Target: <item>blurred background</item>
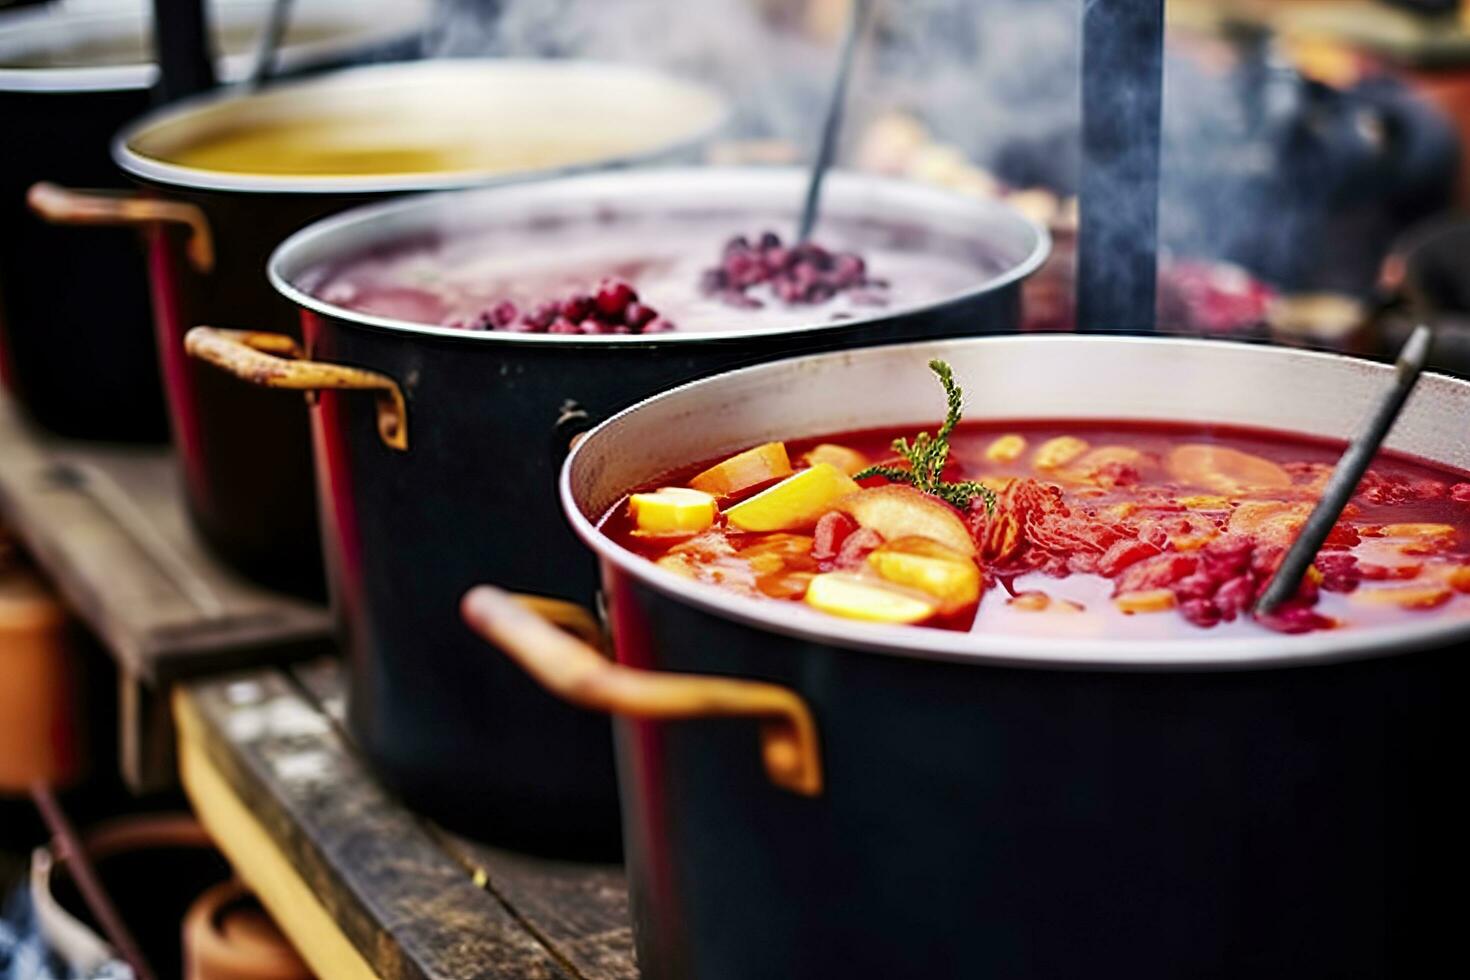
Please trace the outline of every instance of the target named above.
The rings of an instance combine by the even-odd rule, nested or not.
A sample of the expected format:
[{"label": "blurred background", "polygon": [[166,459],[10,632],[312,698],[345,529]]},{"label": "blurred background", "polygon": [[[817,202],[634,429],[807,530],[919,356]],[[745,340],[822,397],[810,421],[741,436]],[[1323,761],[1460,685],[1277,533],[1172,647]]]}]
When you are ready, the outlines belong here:
[{"label": "blurred background", "polygon": [[[1380,357],[1396,350],[1413,324],[1428,319],[1440,327],[1436,368],[1470,377],[1470,5],[1454,0],[1169,0],[1167,14],[1160,204],[1158,318],[1160,330],[1318,347]],[[108,930],[66,868],[69,841],[96,834],[101,874],[117,905],[139,907],[128,888],[150,888],[138,934],[165,975],[183,970],[177,926],[206,886],[229,876],[172,784],[164,692],[130,673],[128,658],[74,615],[77,592],[48,578],[0,518],[0,979],[48,975],[125,976],[107,951],[57,953],[59,915],[93,936]],[[1074,286],[1081,167],[1081,0],[894,0],[878,5],[872,40],[857,61],[838,165],[940,185],[967,195],[1007,200],[1051,230],[1056,249],[1043,270],[1025,284],[1024,331],[1076,329]],[[584,58],[652,65],[707,82],[730,98],[735,117],[703,154],[712,163],[800,164],[810,157],[847,8],[843,0],[295,0],[296,19],[283,47],[306,50],[292,71],[402,59],[483,57]],[[124,68],[148,62],[153,41],[142,0],[0,1],[0,94],[31,69],[77,66]],[[129,27],[101,42],[79,33],[70,47],[26,48],[22,28],[56,18],[122,12],[136,16]],[[246,0],[216,0],[219,52],[246,60],[259,36],[263,6]],[[246,908],[247,931],[271,956],[283,956],[267,922]],[[0,157],[19,153],[0,126]]]}]

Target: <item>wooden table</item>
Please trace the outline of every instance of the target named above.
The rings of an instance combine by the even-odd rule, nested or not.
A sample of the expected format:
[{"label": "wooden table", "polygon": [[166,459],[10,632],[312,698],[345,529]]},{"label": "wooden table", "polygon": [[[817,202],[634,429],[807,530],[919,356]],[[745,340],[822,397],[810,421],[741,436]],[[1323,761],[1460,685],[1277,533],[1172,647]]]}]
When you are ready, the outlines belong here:
[{"label": "wooden table", "polygon": [[172,737],[165,693],[178,680],[220,670],[320,656],[331,649],[331,620],[324,607],[263,589],[239,577],[214,560],[187,521],[172,452],[168,446],[129,446],[65,440],[30,426],[5,396],[0,395],[0,518],[22,541],[73,611],[105,645],[117,663],[120,676],[122,772],[136,790],[158,789],[173,783]]},{"label": "wooden table", "polygon": [[178,684],[173,697],[181,778],[196,812],[244,881],[253,889],[318,975],[333,978],[568,978],[623,980],[636,977],[624,874],[619,867],[554,861],[518,855],[458,838],[407,812],[372,778],[340,729],[342,678],[335,660],[287,668],[258,669]]}]

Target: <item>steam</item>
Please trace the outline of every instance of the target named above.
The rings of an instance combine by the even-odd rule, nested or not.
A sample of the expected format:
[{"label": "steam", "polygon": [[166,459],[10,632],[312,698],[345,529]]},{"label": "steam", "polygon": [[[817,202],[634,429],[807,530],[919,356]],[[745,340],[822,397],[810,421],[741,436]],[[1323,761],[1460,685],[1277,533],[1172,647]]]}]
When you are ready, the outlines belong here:
[{"label": "steam", "polygon": [[[947,145],[956,165],[974,163],[1013,188],[1045,187],[1064,197],[1075,192],[1080,168],[1079,44],[1083,0],[879,0],[874,33],[855,67],[841,161],[850,163],[868,123],[903,112],[921,121],[928,138]],[[805,159],[814,147],[843,10],[839,0],[459,0],[443,5],[427,46],[431,55],[565,56],[646,64],[705,81],[728,95],[735,109],[734,138],[784,142],[789,159]],[[1166,59],[1161,224],[1161,248],[1178,256],[1245,259],[1266,269],[1288,270],[1302,210],[1317,206],[1306,171],[1283,162],[1303,159],[1291,135],[1303,97],[1302,81],[1265,58],[1238,72],[1237,52],[1223,49]],[[969,188],[983,193],[991,184],[981,180]]]}]

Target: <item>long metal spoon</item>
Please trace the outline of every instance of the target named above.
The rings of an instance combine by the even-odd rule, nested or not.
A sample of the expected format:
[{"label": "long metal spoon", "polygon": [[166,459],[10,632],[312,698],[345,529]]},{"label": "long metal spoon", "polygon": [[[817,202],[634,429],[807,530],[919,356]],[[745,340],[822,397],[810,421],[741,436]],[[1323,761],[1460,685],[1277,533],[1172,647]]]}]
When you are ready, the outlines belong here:
[{"label": "long metal spoon", "polygon": [[1256,606],[1257,614],[1268,614],[1295,595],[1302,580],[1392,427],[1425,368],[1432,347],[1433,333],[1429,327],[1422,324],[1415,328],[1401,350],[1396,363],[1397,376],[1392,387],[1385,392],[1363,430],[1344,451],[1327,483],[1322,496]]},{"label": "long metal spoon", "polygon": [[247,84],[250,89],[260,88],[274,73],[278,51],[289,22],[292,0],[273,0],[255,50],[253,63]]},{"label": "long metal spoon", "polygon": [[846,93],[858,40],[864,32],[872,4],[871,0],[851,0],[851,5],[825,116],[820,144],[812,165],[796,237],[798,243],[807,241],[817,218],[823,180],[835,154],[846,100]]}]

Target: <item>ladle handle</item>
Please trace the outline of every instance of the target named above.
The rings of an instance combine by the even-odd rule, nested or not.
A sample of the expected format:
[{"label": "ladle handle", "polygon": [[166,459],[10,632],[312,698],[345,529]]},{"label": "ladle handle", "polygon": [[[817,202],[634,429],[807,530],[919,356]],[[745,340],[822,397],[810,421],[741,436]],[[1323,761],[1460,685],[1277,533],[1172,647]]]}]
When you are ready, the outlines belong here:
[{"label": "ladle handle", "polygon": [[1256,606],[1257,614],[1267,614],[1295,596],[1303,577],[1311,566],[1401,412],[1425,367],[1432,347],[1433,334],[1429,326],[1419,325],[1410,335],[1397,360],[1395,383],[1382,397],[1362,432],[1352,441],[1339,460],[1319,500]]},{"label": "ladle handle", "polygon": [[[478,586],[468,592],[461,601],[461,617],[474,631],[499,648],[551,693],[579,707],[645,720],[674,720],[719,717],[745,717],[759,719],[763,761],[770,780],[780,787],[804,796],[818,796],[822,788],[822,771],[816,723],[805,701],[789,689],[767,682],[636,669],[607,660],[594,646],[559,629],[540,614],[549,611],[565,620],[566,603],[515,596],[490,586]],[[578,616],[569,619],[575,627]]]},{"label": "ladle handle", "polygon": [[817,218],[823,181],[835,155],[846,101],[846,95],[857,43],[865,28],[872,0],[851,0],[851,4],[818,149],[812,164],[796,235],[797,243],[804,242],[809,238]]},{"label": "ladle handle", "polygon": [[408,444],[406,400],[398,383],[385,375],[361,368],[307,360],[294,339],[284,334],[224,329],[198,325],[185,335],[185,350],[190,356],[211,364],[246,382],[259,386],[304,391],[333,390],[371,390],[378,395],[378,430],[382,441],[392,449],[407,450]]}]

